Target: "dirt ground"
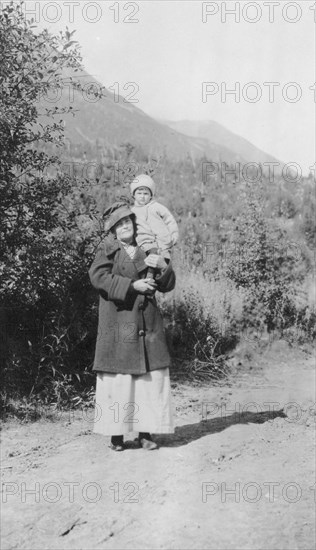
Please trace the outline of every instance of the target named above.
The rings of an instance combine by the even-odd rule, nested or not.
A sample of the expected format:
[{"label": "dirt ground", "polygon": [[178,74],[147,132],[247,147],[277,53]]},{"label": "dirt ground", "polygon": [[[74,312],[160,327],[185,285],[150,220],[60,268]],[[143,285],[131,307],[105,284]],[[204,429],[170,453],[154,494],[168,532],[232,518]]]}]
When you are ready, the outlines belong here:
[{"label": "dirt ground", "polygon": [[1,498],[2,520],[2,550],[15,549],[177,549],[256,550],[313,549],[315,545],[315,360],[310,354],[291,349],[284,343],[275,343],[268,351],[256,357],[247,368],[241,367],[234,381],[221,386],[172,383],[175,410],[176,430],[174,435],[155,435],[160,450],[149,452],[138,448],[132,438],[126,451],[116,454],[108,448],[109,438],[92,433],[93,417],[91,410],[65,413],[53,421],[44,418],[34,423],[26,423],[10,420],[4,424],[2,450],[2,493]]}]

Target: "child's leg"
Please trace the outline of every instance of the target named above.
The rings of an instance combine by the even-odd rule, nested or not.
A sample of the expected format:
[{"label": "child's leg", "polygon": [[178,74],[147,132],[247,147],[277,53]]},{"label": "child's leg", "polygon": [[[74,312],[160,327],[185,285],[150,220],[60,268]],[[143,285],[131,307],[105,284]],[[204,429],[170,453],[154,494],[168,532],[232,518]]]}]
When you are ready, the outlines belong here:
[{"label": "child's leg", "polygon": [[[154,279],[157,272],[154,268],[148,267],[147,272],[147,277],[150,277]],[[159,252],[158,248],[152,248],[148,250],[147,249],[146,253],[147,257],[149,254],[159,254]]]}]

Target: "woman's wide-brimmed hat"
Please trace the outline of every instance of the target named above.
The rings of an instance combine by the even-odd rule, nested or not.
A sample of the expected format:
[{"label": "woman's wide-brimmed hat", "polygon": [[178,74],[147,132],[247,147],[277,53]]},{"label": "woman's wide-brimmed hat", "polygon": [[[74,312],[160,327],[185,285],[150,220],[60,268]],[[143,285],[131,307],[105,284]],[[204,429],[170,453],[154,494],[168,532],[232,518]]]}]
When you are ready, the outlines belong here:
[{"label": "woman's wide-brimmed hat", "polygon": [[105,210],[103,217],[105,221],[104,230],[108,232],[115,226],[117,222],[124,218],[128,216],[134,218],[135,216],[126,202],[120,201],[122,202],[115,202],[112,206]]}]

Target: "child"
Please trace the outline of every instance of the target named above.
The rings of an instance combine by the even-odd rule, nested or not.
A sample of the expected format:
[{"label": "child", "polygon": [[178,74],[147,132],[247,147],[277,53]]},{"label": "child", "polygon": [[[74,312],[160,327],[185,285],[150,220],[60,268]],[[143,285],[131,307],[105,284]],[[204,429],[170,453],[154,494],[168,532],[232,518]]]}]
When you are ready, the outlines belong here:
[{"label": "child", "polygon": [[[137,232],[136,242],[147,254],[160,252],[165,259],[170,259],[170,251],[177,241],[179,236],[177,224],[173,216],[167,208],[156,201],[153,197],[155,193],[155,184],[152,178],[146,174],[141,174],[134,179],[130,185],[131,193],[134,200],[134,205],[131,209],[136,216]],[[147,276],[154,276],[155,270],[148,268]]]}]

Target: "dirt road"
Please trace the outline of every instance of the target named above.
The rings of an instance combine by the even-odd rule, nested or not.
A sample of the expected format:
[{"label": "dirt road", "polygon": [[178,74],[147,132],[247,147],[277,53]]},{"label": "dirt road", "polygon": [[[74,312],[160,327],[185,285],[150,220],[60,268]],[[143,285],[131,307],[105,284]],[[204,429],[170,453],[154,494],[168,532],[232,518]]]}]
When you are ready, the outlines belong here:
[{"label": "dirt road", "polygon": [[108,447],[109,439],[92,433],[93,420],[92,411],[64,415],[54,423],[46,419],[33,423],[6,422],[3,430],[2,489],[2,549],[149,549],[168,548],[229,550],[234,549],[309,550],[315,547],[315,361],[312,357],[282,345],[257,358],[252,370],[242,371],[234,382],[225,386],[173,384],[174,403],[176,408],[176,432],[174,436],[157,436],[160,447],[159,451],[147,452],[138,448],[132,440],[127,451],[114,454]]}]

